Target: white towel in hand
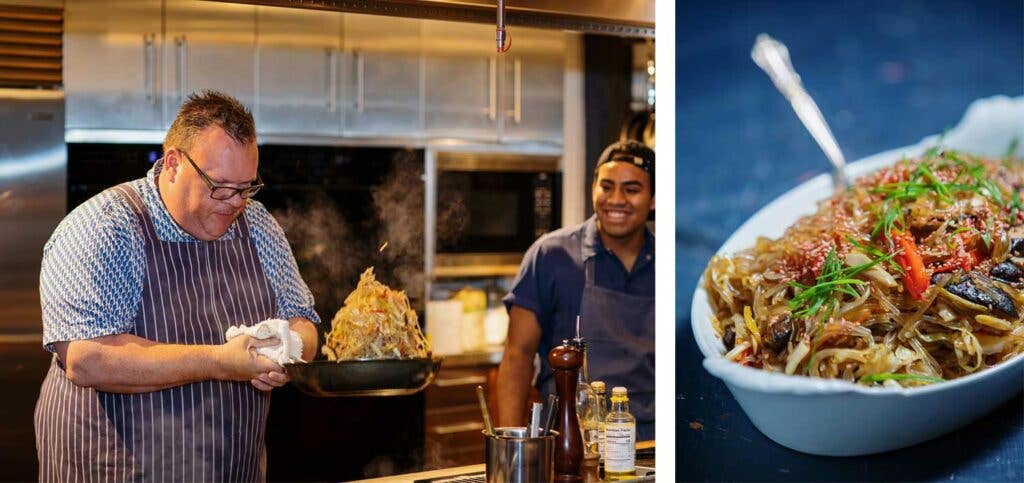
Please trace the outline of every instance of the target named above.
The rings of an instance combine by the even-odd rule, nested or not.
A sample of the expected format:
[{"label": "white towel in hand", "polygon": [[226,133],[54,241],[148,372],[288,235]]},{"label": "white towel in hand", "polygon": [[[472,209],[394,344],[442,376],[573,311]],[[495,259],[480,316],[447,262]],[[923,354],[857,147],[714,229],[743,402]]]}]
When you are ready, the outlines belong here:
[{"label": "white towel in hand", "polygon": [[289,329],[289,324],[287,320],[279,319],[267,319],[251,327],[243,325],[230,327],[226,333],[226,339],[229,340],[243,334],[260,340],[275,337],[280,341],[277,345],[258,348],[257,352],[280,364],[295,362],[305,362],[301,359],[302,351],[302,340],[298,333]]}]

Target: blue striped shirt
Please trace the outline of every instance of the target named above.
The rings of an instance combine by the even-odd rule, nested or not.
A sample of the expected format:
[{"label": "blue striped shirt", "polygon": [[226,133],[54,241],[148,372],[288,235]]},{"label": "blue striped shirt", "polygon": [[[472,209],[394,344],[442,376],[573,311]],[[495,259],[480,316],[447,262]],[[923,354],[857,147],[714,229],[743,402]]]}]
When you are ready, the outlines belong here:
[{"label": "blue striped shirt", "polygon": [[[110,188],[89,199],[65,217],[44,247],[40,283],[44,347],[52,352],[54,342],[80,340],[131,332],[140,306],[146,267],[146,256],[142,231],[127,201]],[[303,317],[317,323],[321,322],[314,309],[313,296],[299,273],[292,251],[280,226],[260,202],[250,199],[244,212],[260,262],[276,296],[278,309],[277,318]],[[142,198],[160,241],[203,243],[190,235],[174,222],[159,196],[155,180],[163,163],[158,161],[145,177],[130,182]],[[238,229],[236,221],[221,239],[233,239]]]}]

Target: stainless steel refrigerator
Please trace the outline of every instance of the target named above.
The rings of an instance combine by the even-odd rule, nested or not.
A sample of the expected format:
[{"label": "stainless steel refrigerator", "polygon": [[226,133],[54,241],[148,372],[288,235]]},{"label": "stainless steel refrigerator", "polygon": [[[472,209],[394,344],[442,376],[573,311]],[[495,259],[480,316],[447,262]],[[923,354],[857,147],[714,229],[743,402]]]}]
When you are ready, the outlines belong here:
[{"label": "stainless steel refrigerator", "polygon": [[64,92],[55,90],[21,89],[0,89],[0,338],[38,338],[42,331],[38,287],[40,264],[44,244],[65,214],[67,157],[64,135]]}]

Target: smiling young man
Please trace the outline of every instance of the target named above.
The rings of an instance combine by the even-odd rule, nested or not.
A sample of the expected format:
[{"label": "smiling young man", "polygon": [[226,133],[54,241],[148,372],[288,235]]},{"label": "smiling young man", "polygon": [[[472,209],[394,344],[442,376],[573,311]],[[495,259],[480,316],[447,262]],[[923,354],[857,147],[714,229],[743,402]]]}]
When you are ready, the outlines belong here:
[{"label": "smiling young man", "polygon": [[605,381],[607,387],[624,386],[629,390],[630,409],[637,419],[638,440],[654,439],[654,236],[646,227],[647,216],[654,207],[654,151],[633,140],[609,145],[598,160],[593,187],[594,216],[578,226],[563,228],[539,238],[526,254],[512,290],[504,299],[510,318],[507,341],[497,380],[499,402],[498,424],[502,426],[523,426],[535,355],[539,355],[540,363],[535,385],[544,396],[555,392],[552,372],[547,362],[547,353],[563,340],[574,338],[576,317],[580,316],[582,336],[587,339],[589,379]]},{"label": "smiling young man", "polygon": [[261,341],[243,335],[225,342],[225,331],[232,325],[253,325],[269,318],[286,319],[303,341],[303,358],[310,361],[318,348],[313,298],[302,279],[283,231],[261,204],[250,199],[261,187],[255,129],[251,112],[231,96],[209,91],[187,97],[165,138],[164,155],[144,177],[109,189],[84,202],[63,220],[44,247],[40,284],[45,350],[55,353],[34,412],[40,480],[165,480],[212,481],[265,479],[265,430],[271,390],[289,381],[280,365],[256,353],[255,348],[279,343],[275,338]]}]

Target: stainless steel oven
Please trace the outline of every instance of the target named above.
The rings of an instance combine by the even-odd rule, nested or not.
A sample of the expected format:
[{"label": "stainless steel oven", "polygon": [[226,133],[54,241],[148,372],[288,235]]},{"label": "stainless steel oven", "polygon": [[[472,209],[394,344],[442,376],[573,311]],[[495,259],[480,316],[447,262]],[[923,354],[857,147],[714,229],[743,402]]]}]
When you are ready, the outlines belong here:
[{"label": "stainless steel oven", "polygon": [[433,278],[504,276],[515,274],[524,253],[538,237],[561,226],[561,173],[559,167],[560,157],[556,155],[440,151],[434,155],[435,175],[431,204],[434,212],[434,255],[431,271]]}]

